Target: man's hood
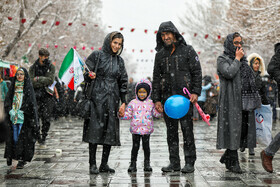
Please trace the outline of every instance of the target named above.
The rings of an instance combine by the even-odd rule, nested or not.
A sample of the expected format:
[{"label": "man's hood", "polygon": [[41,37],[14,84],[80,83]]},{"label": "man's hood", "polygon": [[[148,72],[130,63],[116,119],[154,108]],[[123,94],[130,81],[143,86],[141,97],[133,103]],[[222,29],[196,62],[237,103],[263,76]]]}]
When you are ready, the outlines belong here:
[{"label": "man's hood", "polygon": [[174,33],[176,38],[177,42],[184,43],[182,44],[187,45],[183,37],[179,32],[175,26],[171,21],[167,21],[167,22],[160,23],[162,24],[160,25],[157,33],[156,38],[157,45],[155,49],[157,51],[161,50],[164,46],[164,43],[162,39],[161,34],[163,32],[170,32]]}]

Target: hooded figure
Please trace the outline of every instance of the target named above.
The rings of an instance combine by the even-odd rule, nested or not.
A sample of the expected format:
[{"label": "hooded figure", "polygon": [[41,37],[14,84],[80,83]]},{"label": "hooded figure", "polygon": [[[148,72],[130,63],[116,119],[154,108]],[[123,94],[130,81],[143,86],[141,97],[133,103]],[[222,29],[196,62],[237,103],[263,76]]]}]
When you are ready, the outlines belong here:
[{"label": "hooded figure", "polygon": [[[12,160],[11,159],[19,160],[18,169],[20,164],[23,164],[19,167],[22,168],[26,161],[30,162],[33,158],[34,154],[35,143],[39,133],[39,129],[37,107],[36,100],[34,90],[30,79],[28,73],[26,69],[21,67],[17,71],[16,76],[12,78],[10,87],[7,96],[5,100],[5,111],[7,120],[10,124],[9,127],[10,133],[6,145],[4,157],[7,158],[7,164],[10,165]],[[16,143],[13,137],[14,133],[14,129],[13,127],[14,123],[23,123]],[[20,84],[23,84],[23,90],[19,91],[17,90],[19,83],[17,80],[17,75],[19,71],[24,72],[24,81]],[[16,103],[15,99],[18,99],[20,103],[18,110],[17,118],[12,116],[14,113]],[[23,96],[17,97],[16,92],[20,92],[21,92]],[[23,116],[20,115],[22,112]]]},{"label": "hooded figure", "polygon": [[130,131],[132,135],[133,145],[131,153],[131,163],[128,169],[128,172],[137,172],[136,165],[137,158],[141,137],[142,139],[142,143],[144,150],[144,154],[145,158],[144,163],[144,171],[152,171],[150,164],[150,148],[149,144],[150,134],[154,132],[153,123],[153,117],[157,118],[161,117],[161,113],[160,113],[155,109],[154,104],[150,98],[152,87],[151,82],[147,79],[141,79],[137,84],[135,88],[135,92],[136,98],[131,101],[126,109],[125,115],[120,119],[127,120],[132,119],[130,125]]},{"label": "hooded figure", "polygon": [[[86,82],[93,84],[91,94],[89,97],[92,102],[91,105],[91,112],[90,119],[86,119],[84,123],[83,137],[83,141],[89,143],[90,153],[90,172],[93,174],[99,173],[96,167],[96,161],[95,154],[97,145],[103,145],[103,151],[102,162],[99,171],[104,171],[115,172],[107,164],[108,159],[110,152],[111,146],[120,146],[120,133],[118,113],[119,109],[119,101],[126,104],[125,95],[126,97],[128,79],[123,59],[119,55],[121,54],[123,47],[123,36],[118,32],[111,32],[105,38],[101,51],[95,51],[87,58],[86,63],[89,69],[95,73],[97,78],[93,79],[89,78],[89,73],[85,73],[84,77]],[[112,51],[112,43],[118,38],[121,42],[121,48],[115,53]],[[96,72],[94,72],[97,62],[98,64]]]},{"label": "hooded figure", "polygon": [[[170,96],[178,94],[188,98],[190,98],[182,92],[185,86],[190,91],[192,95],[190,100],[195,101],[201,92],[202,76],[200,63],[197,54],[192,46],[186,44],[185,40],[171,21],[161,23],[159,27],[156,38],[157,45],[156,48],[157,51],[155,59],[153,74],[153,83],[152,98],[156,108],[159,112],[163,111],[163,106],[165,102]],[[190,105],[188,114],[179,119],[173,119],[169,117],[164,113],[164,117],[167,128],[167,140],[169,148],[169,156],[170,164],[166,167],[161,168],[163,172],[181,171],[184,173],[190,173],[194,171],[194,166],[196,159],[196,151],[193,132],[192,111],[194,106]],[[179,152],[178,127],[178,122],[180,121],[184,139],[184,145],[185,165],[183,169],[181,170]]]},{"label": "hooded figure", "polygon": [[[265,75],[265,65],[263,59],[260,55],[256,53],[252,53],[248,57],[247,56],[248,64],[252,69],[254,71],[256,86],[258,90],[261,97],[262,103],[262,104],[266,105],[269,104],[268,99],[266,95],[266,89],[265,82],[263,82],[261,77]],[[256,72],[254,69],[253,65],[255,62],[259,62],[259,68]]]},{"label": "hooded figure", "polygon": [[[220,80],[219,110],[217,134],[217,149],[227,149],[219,162],[226,164],[226,168],[235,173],[242,173],[242,170],[240,169],[237,151],[238,147],[245,147],[254,148],[256,145],[254,110],[256,106],[243,104],[250,100],[248,98],[256,98],[249,94],[256,94],[257,99],[251,103],[255,104],[261,101],[260,100],[255,83],[255,78],[252,70],[249,66],[242,48],[242,39],[239,33],[233,33],[228,35],[224,43],[224,52],[217,60],[217,70]],[[254,131],[254,135],[246,132],[249,131]],[[242,52],[243,56],[239,56]],[[240,48],[237,50],[238,45]],[[240,61],[236,58],[239,57]],[[247,108],[250,107],[250,110]]]},{"label": "hooded figure", "polygon": [[[278,89],[280,86],[280,42],[278,43],[276,43],[274,49],[275,53],[272,57],[268,65],[268,67],[267,71],[272,78],[273,76],[273,79],[277,82],[278,86]],[[280,90],[279,88],[278,90],[278,102],[280,106]]]}]

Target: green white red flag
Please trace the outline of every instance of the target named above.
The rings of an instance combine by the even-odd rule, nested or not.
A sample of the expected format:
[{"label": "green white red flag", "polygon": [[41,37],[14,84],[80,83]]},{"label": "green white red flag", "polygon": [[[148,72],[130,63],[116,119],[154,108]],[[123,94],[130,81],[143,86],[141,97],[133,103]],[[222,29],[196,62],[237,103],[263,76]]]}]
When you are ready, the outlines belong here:
[{"label": "green white red flag", "polygon": [[83,74],[85,70],[85,68],[87,68],[84,62],[80,56],[75,49],[71,48],[67,54],[66,55],[60,68],[58,76],[59,76],[60,80],[66,84],[70,89],[74,90],[78,89],[77,88],[84,80]]}]

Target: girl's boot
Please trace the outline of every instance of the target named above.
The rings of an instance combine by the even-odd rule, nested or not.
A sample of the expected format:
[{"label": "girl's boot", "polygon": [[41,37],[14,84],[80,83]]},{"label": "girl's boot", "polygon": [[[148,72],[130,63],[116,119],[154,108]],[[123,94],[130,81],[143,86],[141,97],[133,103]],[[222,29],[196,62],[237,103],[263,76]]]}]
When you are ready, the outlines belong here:
[{"label": "girl's boot", "polygon": [[131,161],[130,165],[128,169],[128,172],[136,172],[137,171],[136,162],[137,161]]},{"label": "girl's boot", "polygon": [[150,166],[150,162],[151,161],[148,160],[144,161],[144,171],[152,172],[150,171],[152,171],[152,167]]}]

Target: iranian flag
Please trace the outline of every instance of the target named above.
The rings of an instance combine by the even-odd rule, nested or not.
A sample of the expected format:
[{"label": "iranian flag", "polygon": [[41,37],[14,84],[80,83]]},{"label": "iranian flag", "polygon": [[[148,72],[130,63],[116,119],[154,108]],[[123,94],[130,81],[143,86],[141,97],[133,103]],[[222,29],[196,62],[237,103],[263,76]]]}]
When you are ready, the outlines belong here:
[{"label": "iranian flag", "polygon": [[71,48],[65,57],[59,71],[59,74],[58,74],[61,81],[65,83],[70,89],[75,90],[76,90],[79,85],[84,81],[83,73],[86,66],[85,64],[75,49]]}]

